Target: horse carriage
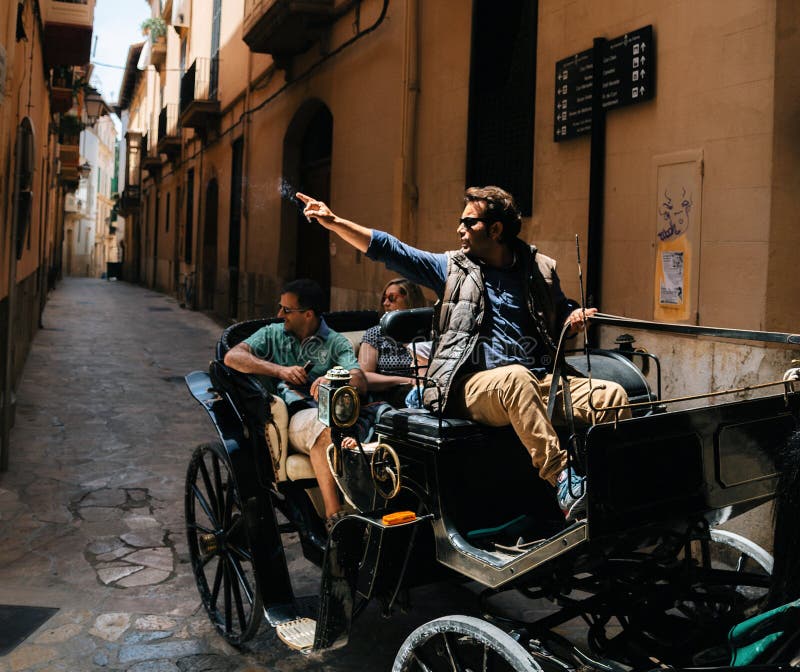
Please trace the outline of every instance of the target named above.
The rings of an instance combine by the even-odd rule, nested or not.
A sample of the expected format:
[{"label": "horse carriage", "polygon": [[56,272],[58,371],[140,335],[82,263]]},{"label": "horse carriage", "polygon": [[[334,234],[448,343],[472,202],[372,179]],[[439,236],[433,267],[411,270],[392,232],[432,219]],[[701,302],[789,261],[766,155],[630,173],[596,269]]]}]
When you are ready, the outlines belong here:
[{"label": "horse carriage", "polygon": [[[779,477],[778,454],[800,422],[800,395],[792,379],[754,386],[759,393],[743,400],[742,390],[715,391],[698,399],[662,400],[660,362],[654,355],[633,349],[628,338],[618,339],[618,348],[567,354],[559,343],[559,362],[596,378],[619,382],[628,393],[631,418],[565,430],[562,440],[575,467],[586,474],[587,514],[581,521],[564,521],[552,487],[537,477],[527,453],[510,428],[491,428],[418,409],[391,409],[379,415],[374,442],[347,449],[341,447],[359,413],[358,395],[345,381],[330,383],[321,394],[320,417],[333,430],[328,462],[350,511],[327,535],[309,457],[292,451],[287,435],[288,417],[284,402],[270,396],[255,378],[227,368],[222,362],[226,351],[269,321],[257,320],[235,324],[223,333],[208,371],[187,374],[188,389],[209,414],[220,439],[196,448],[188,468],[185,501],[189,551],[202,603],[219,633],[234,646],[253,638],[264,618],[292,649],[317,651],[346,645],[353,622],[372,599],[380,602],[385,614],[411,603],[414,588],[446,579],[479,585],[482,618],[448,615],[415,629],[397,654],[394,670],[566,670],[586,668],[609,672],[665,666],[727,665],[726,636],[731,627],[765,609],[773,558],[753,541],[717,525],[774,498]],[[798,335],[649,323],[599,315],[592,323],[800,346]],[[304,557],[321,568],[319,595],[313,601],[295,596],[283,544],[290,533],[297,533]],[[405,344],[430,337],[431,308],[389,312],[381,320],[383,333]],[[559,607],[537,620],[496,610],[497,597],[513,592],[521,600],[547,598]],[[378,321],[377,313],[356,312],[329,313],[327,323],[357,343],[360,332]],[[586,623],[587,646],[575,646],[553,630],[578,616]],[[419,386],[436,384],[419,376]]]}]

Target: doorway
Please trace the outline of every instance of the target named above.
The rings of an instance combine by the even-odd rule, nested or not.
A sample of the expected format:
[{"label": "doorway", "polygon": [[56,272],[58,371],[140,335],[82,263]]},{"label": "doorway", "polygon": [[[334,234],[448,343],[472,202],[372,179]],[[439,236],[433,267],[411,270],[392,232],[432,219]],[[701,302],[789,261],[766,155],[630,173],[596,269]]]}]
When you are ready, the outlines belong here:
[{"label": "doorway", "polygon": [[[300,191],[326,202],[330,201],[330,191],[333,119],[329,109],[321,101],[308,101],[296,114],[287,131],[284,146],[284,176]],[[311,278],[319,283],[325,295],[325,310],[329,308],[331,279],[330,262],[330,242],[328,230],[314,222],[307,222],[300,208],[292,207],[284,210],[284,233],[290,233],[285,237],[294,250],[289,256],[294,262],[286,271],[286,278]]]},{"label": "doorway", "polygon": [[210,310],[214,310],[214,297],[216,289],[217,246],[218,196],[218,184],[215,178],[209,182],[206,191],[205,224],[203,237],[202,266],[202,292],[201,307]]}]

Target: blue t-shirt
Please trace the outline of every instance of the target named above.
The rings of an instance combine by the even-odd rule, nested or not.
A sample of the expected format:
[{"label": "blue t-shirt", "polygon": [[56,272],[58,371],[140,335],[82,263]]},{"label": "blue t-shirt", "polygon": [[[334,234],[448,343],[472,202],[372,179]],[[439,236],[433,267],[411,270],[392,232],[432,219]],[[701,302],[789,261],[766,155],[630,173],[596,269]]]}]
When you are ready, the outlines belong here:
[{"label": "blue t-shirt", "polygon": [[[460,372],[484,370],[512,364],[521,364],[539,374],[544,373],[552,364],[549,348],[542,342],[526,304],[527,288],[516,265],[503,269],[481,264],[485,293],[486,306],[478,347]],[[448,255],[443,253],[432,253],[415,248],[382,231],[374,230],[366,255],[371,259],[384,263],[388,268],[401,274],[411,280],[434,290],[440,299],[443,295],[447,273]],[[568,312],[566,299],[556,286],[558,315],[565,320]]]}]

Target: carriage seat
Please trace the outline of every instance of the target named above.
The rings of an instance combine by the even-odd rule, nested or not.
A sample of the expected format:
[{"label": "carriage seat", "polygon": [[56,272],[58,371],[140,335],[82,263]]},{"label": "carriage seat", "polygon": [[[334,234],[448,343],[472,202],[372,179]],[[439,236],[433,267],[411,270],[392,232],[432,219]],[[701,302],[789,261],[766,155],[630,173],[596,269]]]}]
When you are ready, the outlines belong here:
[{"label": "carriage seat", "polygon": [[[246,376],[256,389],[260,388],[262,397],[259,403],[263,405],[266,415],[264,419],[265,431],[278,481],[314,479],[315,475],[308,456],[298,451],[290,445],[288,433],[289,418],[288,409],[282,399],[273,395],[269,395],[253,376],[242,374],[234,374],[238,376]],[[347,337],[353,346],[357,356],[362,335],[366,329],[378,323],[379,314],[375,311],[338,311],[322,315],[329,327]],[[241,322],[228,327],[223,333],[217,345],[217,359],[221,362],[228,350],[244,340],[265,325],[282,321],[278,318],[267,318]]]}]

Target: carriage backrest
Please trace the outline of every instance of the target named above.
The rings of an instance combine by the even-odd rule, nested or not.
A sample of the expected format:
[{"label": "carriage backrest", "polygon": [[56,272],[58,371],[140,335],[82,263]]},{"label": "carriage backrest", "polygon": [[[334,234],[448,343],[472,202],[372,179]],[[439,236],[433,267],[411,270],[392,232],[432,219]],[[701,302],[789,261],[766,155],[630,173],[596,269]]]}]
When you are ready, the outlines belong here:
[{"label": "carriage backrest", "polygon": [[431,336],[433,315],[434,309],[429,307],[392,311],[384,314],[380,321],[382,335],[393,339],[399,343],[409,343],[421,340],[430,340]]}]

